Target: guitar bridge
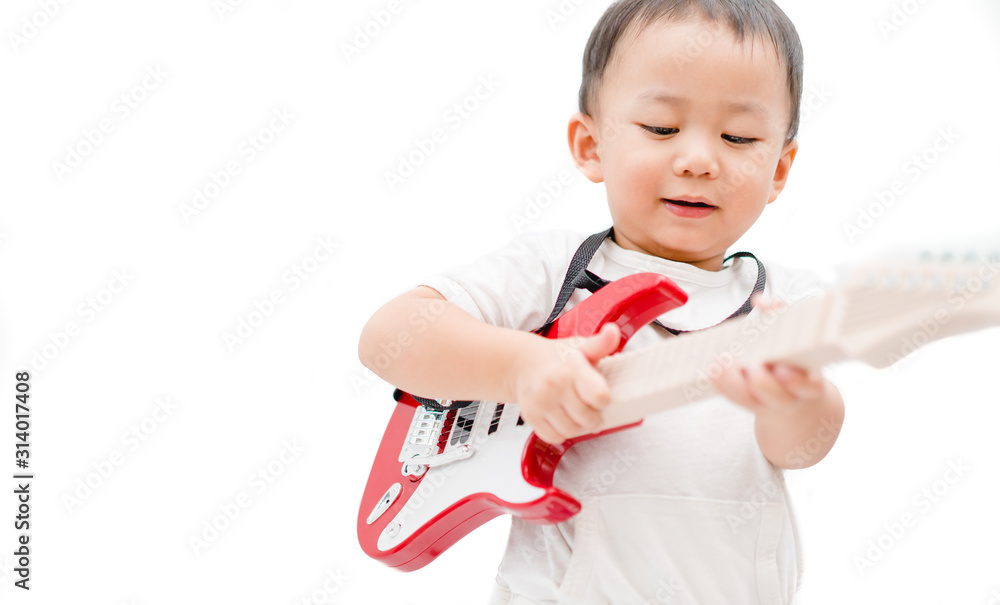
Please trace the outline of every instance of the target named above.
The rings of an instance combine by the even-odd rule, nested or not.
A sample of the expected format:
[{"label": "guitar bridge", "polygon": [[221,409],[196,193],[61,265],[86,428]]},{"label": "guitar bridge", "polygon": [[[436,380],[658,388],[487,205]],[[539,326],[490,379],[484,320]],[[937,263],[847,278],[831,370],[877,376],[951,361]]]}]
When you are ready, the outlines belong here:
[{"label": "guitar bridge", "polygon": [[461,408],[440,410],[431,409],[418,405],[399,456],[399,462],[403,463],[403,475],[421,476],[427,468],[466,458],[472,455],[473,431],[481,402],[475,401]]}]

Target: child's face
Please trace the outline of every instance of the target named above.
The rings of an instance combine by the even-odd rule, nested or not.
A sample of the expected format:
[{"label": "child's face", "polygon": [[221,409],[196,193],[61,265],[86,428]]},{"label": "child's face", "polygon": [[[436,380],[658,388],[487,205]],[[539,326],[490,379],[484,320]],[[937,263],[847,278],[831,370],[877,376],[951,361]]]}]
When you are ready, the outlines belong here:
[{"label": "child's face", "polygon": [[[785,140],[790,119],[790,105],[785,69],[770,44],[740,44],[726,27],[699,19],[685,22],[662,22],[650,25],[637,37],[629,36],[606,72],[594,118],[578,112],[570,120],[570,145],[579,168],[593,182],[605,182],[617,242],[621,247],[691,264],[707,270],[720,270],[727,250],[753,223],[782,190],[798,145]],[[665,202],[669,200],[701,201],[715,208],[693,212]]]}]

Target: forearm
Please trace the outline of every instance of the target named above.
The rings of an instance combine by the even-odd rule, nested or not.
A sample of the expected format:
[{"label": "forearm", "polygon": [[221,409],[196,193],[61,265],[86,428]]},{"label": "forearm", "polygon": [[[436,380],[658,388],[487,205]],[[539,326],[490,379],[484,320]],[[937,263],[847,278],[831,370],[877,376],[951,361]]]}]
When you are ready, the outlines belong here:
[{"label": "forearm", "polygon": [[788,469],[799,469],[811,466],[823,459],[832,448],[839,434],[845,414],[843,399],[835,386],[824,379],[825,390],[821,400],[807,405],[801,404],[788,411],[779,411],[757,414],[755,421],[755,433],[758,445],[767,459],[777,467]]},{"label": "forearm", "polygon": [[518,352],[532,340],[541,338],[535,334],[493,326],[480,321],[445,299],[402,296],[389,302],[375,313],[363,329],[359,343],[359,356],[362,363],[390,384],[415,395],[437,399],[513,401],[510,373]]}]

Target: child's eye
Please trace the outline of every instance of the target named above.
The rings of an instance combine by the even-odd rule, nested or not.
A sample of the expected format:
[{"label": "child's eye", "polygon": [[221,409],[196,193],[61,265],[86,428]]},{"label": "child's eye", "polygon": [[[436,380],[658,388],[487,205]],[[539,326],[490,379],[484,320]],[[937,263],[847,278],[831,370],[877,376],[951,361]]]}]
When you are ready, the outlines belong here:
[{"label": "child's eye", "polygon": [[741,137],[730,135],[725,135],[725,134],[721,136],[726,140],[732,143],[740,145],[748,145],[754,143],[758,139]]},{"label": "child's eye", "polygon": [[678,132],[677,128],[654,127],[652,126],[640,125],[643,129],[653,134],[660,136],[667,136]]}]

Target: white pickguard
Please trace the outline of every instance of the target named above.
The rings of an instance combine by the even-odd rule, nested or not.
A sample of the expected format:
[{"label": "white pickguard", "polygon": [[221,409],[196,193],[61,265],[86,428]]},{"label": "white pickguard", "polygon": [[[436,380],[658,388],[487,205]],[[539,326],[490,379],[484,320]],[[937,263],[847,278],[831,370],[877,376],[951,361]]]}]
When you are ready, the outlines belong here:
[{"label": "white pickguard", "polygon": [[[521,462],[526,442],[533,432],[527,424],[517,425],[519,405],[506,403],[497,432],[486,435],[497,404],[483,401],[480,405],[473,431],[472,445],[474,454],[467,459],[428,469],[416,491],[380,535],[377,544],[379,550],[386,551],[406,540],[417,530],[446,508],[476,493],[491,493],[501,500],[513,503],[527,503],[542,497],[546,490],[527,484],[521,473]],[[400,476],[404,482],[410,479]]]}]

